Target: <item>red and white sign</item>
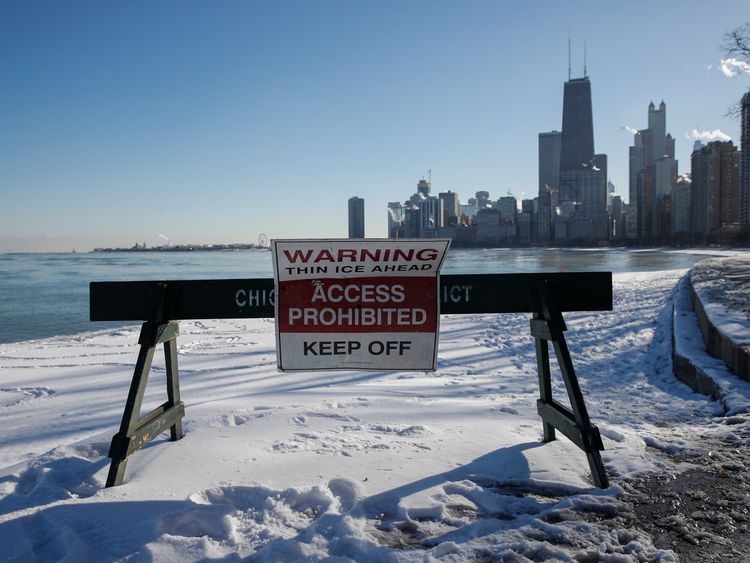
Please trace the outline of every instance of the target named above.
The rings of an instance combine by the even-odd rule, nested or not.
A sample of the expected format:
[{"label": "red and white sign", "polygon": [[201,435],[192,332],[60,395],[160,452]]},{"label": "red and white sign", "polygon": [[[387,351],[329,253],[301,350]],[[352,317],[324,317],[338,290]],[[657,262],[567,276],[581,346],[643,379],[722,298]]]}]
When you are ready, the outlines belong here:
[{"label": "red and white sign", "polygon": [[438,276],[450,242],[442,239],[329,239],[325,240],[273,240],[272,244],[276,299],[277,364],[280,370],[362,369],[435,370],[439,321]]}]

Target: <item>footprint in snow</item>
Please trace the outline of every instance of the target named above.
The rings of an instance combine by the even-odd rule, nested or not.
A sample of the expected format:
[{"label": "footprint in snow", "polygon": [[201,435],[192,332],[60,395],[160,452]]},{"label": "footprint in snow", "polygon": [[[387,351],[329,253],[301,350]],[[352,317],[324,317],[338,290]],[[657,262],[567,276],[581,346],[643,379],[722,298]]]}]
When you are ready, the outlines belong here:
[{"label": "footprint in snow", "polygon": [[5,388],[0,388],[0,406],[9,407],[24,403],[27,403],[36,399],[51,397],[58,393],[54,390],[46,387],[7,387]]}]

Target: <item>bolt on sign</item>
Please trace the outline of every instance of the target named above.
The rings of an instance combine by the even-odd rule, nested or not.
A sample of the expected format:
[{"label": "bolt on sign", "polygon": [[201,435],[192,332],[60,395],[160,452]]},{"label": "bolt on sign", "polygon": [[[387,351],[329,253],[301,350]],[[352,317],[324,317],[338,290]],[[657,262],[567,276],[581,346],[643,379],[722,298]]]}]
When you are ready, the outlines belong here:
[{"label": "bolt on sign", "polygon": [[427,371],[436,369],[439,317],[439,275],[450,241],[441,239],[329,239],[325,240],[272,240],[274,278],[276,290],[275,312],[278,368],[283,371],[299,370],[348,369],[376,370],[389,369]]}]

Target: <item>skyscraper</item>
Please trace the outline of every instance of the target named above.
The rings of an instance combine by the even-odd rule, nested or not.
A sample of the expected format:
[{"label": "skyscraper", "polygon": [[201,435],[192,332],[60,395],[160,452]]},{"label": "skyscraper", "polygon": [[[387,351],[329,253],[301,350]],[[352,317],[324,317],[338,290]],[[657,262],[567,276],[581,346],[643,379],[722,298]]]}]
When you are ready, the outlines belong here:
[{"label": "skyscraper", "polygon": [[740,198],[741,214],[740,221],[745,233],[746,242],[750,242],[750,90],[741,98],[741,139],[740,143],[741,157],[741,168],[740,173],[741,189]]},{"label": "skyscraper", "polygon": [[629,232],[628,237],[634,239],[640,239],[643,228],[645,222],[643,216],[643,196],[644,174],[646,159],[646,147],[644,139],[648,130],[645,130],[637,132],[634,136],[634,141],[633,146],[629,147],[629,205],[631,209],[631,219],[635,227]]},{"label": "skyscraper", "polygon": [[433,195],[419,200],[419,214],[420,218],[419,227],[419,238],[436,238],[438,234],[438,229],[442,226],[443,208],[443,201]]},{"label": "skyscraper", "polygon": [[684,175],[678,177],[675,188],[672,193],[672,214],[671,221],[673,240],[678,242],[686,240],[691,230],[691,214],[690,210],[692,181],[690,177]]},{"label": "skyscraper", "polygon": [[624,212],[622,198],[614,192],[610,192],[612,196],[610,215],[610,238],[614,240],[620,240],[624,239],[625,229]]},{"label": "skyscraper", "polygon": [[559,181],[561,150],[561,144],[562,132],[556,131],[544,132],[538,134],[538,193],[541,194],[545,192],[547,186],[557,188]]},{"label": "skyscraper", "polygon": [[[571,79],[564,84],[564,91],[560,167],[561,172],[570,171],[578,171],[590,163],[594,155],[594,144],[591,87],[589,78],[585,76],[581,78]],[[561,193],[561,198],[568,195]],[[573,199],[566,199],[570,201],[576,201]]]},{"label": "skyscraper", "polygon": [[721,243],[732,229],[739,229],[739,183],[740,155],[732,141],[714,141],[705,146],[696,148],[691,157],[691,174],[692,178],[691,195],[691,225],[695,239],[699,242],[716,242]]},{"label": "skyscraper", "polygon": [[662,100],[657,110],[652,101],[648,107],[648,128],[635,133],[633,145],[630,149],[630,204],[636,207],[638,225],[637,238],[642,242],[666,242],[671,233],[671,204],[672,192],[676,186],[677,176],[677,162],[675,158],[675,143],[673,137],[666,133],[666,103]]},{"label": "skyscraper", "polygon": [[648,123],[653,136],[652,153],[651,157],[653,164],[653,206],[651,230],[653,238],[657,241],[664,241],[671,233],[669,212],[672,190],[676,187],[677,173],[677,162],[675,158],[675,145],[674,140],[670,134],[666,133],[666,103],[662,100],[657,111],[652,103],[649,105]]},{"label": "skyscraper", "polygon": [[556,218],[555,239],[578,239],[592,242],[607,238],[608,222],[606,206],[606,155],[595,155],[594,145],[591,86],[584,67],[584,77],[567,80],[564,86],[563,114],[560,155],[560,176],[558,198],[562,213]]},{"label": "skyscraper", "polygon": [[665,154],[666,119],[666,104],[662,99],[658,111],[652,101],[648,107],[648,127],[653,133],[653,145],[652,149],[653,153],[649,157],[653,159],[659,158]]},{"label": "skyscraper", "polygon": [[460,213],[460,205],[457,193],[449,190],[446,192],[441,192],[438,196],[442,203],[443,213],[440,226],[445,227],[458,224]]},{"label": "skyscraper", "polygon": [[481,190],[475,193],[477,204],[477,209],[480,210],[486,208],[489,204],[489,199],[490,195],[488,191]]},{"label": "skyscraper", "polygon": [[404,226],[405,207],[399,202],[388,202],[388,238],[403,238],[404,234],[403,232]]},{"label": "skyscraper", "polygon": [[538,191],[539,203],[538,224],[536,228],[538,240],[544,242],[552,240],[551,226],[553,210],[557,203],[560,175],[560,162],[562,133],[557,131],[539,133],[538,140]]},{"label": "skyscraper", "polygon": [[355,196],[348,200],[348,238],[364,238],[365,236],[364,199]]}]

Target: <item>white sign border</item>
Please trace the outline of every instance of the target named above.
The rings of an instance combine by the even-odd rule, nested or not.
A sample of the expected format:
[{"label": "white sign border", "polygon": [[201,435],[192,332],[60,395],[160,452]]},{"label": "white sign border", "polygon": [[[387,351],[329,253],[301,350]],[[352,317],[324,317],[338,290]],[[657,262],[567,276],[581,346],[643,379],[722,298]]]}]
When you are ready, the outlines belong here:
[{"label": "white sign border", "polygon": [[[276,344],[277,369],[283,373],[302,372],[341,371],[415,371],[419,372],[436,371],[440,328],[440,272],[447,256],[451,243],[451,239],[439,238],[430,239],[410,238],[403,239],[381,238],[352,239],[346,238],[317,238],[313,239],[274,239],[270,240],[274,279],[274,288],[276,297],[274,304],[274,313]],[[358,244],[381,243],[385,242],[390,243],[438,243],[445,244],[445,248],[437,265],[437,272],[435,276],[436,286],[436,325],[434,335],[435,340],[433,350],[432,367],[427,369],[419,368],[375,368],[355,366],[347,366],[323,368],[284,368],[282,364],[281,341],[281,332],[278,325],[280,293],[279,288],[279,277],[277,257],[277,244],[282,243],[346,243]]]}]

